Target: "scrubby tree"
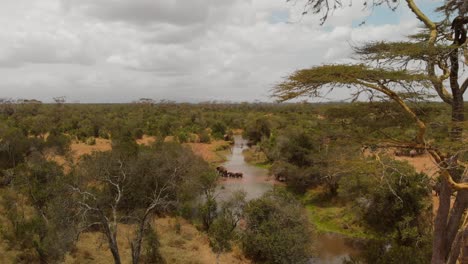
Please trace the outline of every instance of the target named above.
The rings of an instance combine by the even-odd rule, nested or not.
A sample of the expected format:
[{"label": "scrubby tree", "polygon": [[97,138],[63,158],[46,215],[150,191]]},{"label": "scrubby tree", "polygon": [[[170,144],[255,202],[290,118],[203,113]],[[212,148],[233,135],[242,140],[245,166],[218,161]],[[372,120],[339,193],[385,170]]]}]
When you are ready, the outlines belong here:
[{"label": "scrubby tree", "polygon": [[12,248],[22,251],[15,260],[19,263],[29,263],[33,262],[44,263],[57,263],[63,260],[65,254],[74,247],[77,233],[78,220],[75,216],[76,212],[75,205],[68,187],[68,179],[58,165],[53,162],[45,161],[40,155],[32,157],[25,163],[15,169],[16,176],[9,188],[3,191],[3,206],[7,223],[6,228],[2,230],[3,236]]},{"label": "scrubby tree", "polygon": [[252,119],[247,121],[246,127],[244,133],[244,137],[248,138],[252,143],[256,144],[262,140],[262,138],[269,138],[271,134],[272,125],[268,118],[269,117],[256,117]]},{"label": "scrubby tree", "polygon": [[279,190],[273,190],[265,194],[260,198],[250,201],[247,205],[245,211],[245,229],[242,235],[242,246],[246,256],[258,263],[307,263],[311,255],[311,235],[308,220],[303,211],[301,204],[292,197],[289,193]]},{"label": "scrubby tree", "polygon": [[29,150],[29,141],[27,137],[22,131],[17,128],[9,126],[5,124],[0,124],[0,168],[12,168],[14,167],[23,161]]},{"label": "scrubby tree", "polygon": [[208,232],[210,240],[210,245],[214,253],[216,253],[217,259],[217,263],[219,263],[219,258],[221,253],[230,251],[232,242],[236,237],[236,229],[238,225],[243,217],[246,204],[246,195],[245,191],[235,191],[227,200],[221,201],[220,209],[209,228]]},{"label": "scrubby tree", "polygon": [[354,203],[353,207],[362,221],[374,235],[375,239],[368,241],[362,256],[366,263],[406,263],[411,259],[411,263],[429,263],[431,256],[431,221],[432,207],[430,198],[429,177],[422,173],[416,173],[413,167],[406,163],[398,161],[383,156],[376,159],[366,158],[356,163],[347,177],[343,177],[340,182],[340,196]]}]

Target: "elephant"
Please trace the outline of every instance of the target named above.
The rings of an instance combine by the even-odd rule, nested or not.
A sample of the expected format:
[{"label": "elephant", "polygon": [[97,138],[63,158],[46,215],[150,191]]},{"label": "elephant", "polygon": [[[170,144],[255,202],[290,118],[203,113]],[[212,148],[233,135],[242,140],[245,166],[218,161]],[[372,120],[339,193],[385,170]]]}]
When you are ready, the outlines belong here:
[{"label": "elephant", "polygon": [[243,177],[243,173],[237,172],[238,173],[234,173],[234,177],[237,178],[242,178]]},{"label": "elephant", "polygon": [[223,177],[227,177],[228,175],[227,169],[225,167],[221,166],[217,167],[216,168],[216,169],[219,175],[221,175]]}]

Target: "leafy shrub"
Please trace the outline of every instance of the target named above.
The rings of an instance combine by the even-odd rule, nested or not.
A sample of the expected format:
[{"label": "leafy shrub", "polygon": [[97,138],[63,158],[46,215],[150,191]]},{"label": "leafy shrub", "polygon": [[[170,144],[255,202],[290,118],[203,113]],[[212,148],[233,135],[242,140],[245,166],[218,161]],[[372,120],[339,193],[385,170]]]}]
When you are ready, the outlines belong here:
[{"label": "leafy shrub", "polygon": [[242,237],[242,246],[245,254],[257,263],[307,263],[311,254],[311,235],[308,220],[303,211],[302,205],[297,201],[287,191],[274,190],[265,194],[260,198],[250,201],[247,205],[245,212],[246,227]]}]

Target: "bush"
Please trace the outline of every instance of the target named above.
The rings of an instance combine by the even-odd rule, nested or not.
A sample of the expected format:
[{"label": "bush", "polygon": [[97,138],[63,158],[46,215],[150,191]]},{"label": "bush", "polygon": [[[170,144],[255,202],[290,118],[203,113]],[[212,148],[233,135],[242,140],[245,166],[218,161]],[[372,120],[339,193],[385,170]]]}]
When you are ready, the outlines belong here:
[{"label": "bush", "polygon": [[205,131],[203,131],[199,134],[200,142],[201,143],[211,143],[211,139],[210,136],[208,132],[204,130]]},{"label": "bush", "polygon": [[156,231],[151,227],[150,227],[146,234],[144,238],[143,252],[142,257],[142,263],[149,264],[162,264],[166,263],[161,254],[159,250],[160,244],[158,236]]},{"label": "bush", "polygon": [[311,255],[311,236],[308,219],[303,211],[302,205],[297,201],[286,191],[274,190],[267,193],[260,198],[250,201],[246,207],[245,214],[246,227],[242,237],[242,246],[246,255],[254,261],[260,263],[307,263]]},{"label": "bush", "polygon": [[223,139],[225,134],[226,134],[226,129],[227,129],[225,124],[220,122],[216,122],[212,127],[212,133],[214,138],[219,139]]},{"label": "bush", "polygon": [[96,139],[94,137],[90,137],[86,139],[85,143],[88,145],[95,145],[96,143]]},{"label": "bush", "polygon": [[143,135],[144,135],[144,131],[140,128],[138,128],[134,130],[132,134],[133,134],[134,139],[142,139]]},{"label": "bush", "polygon": [[50,148],[54,148],[56,150],[57,154],[62,155],[66,154],[70,149],[71,139],[67,136],[57,132],[55,132],[50,134],[47,138],[46,143],[46,147]]},{"label": "bush", "polygon": [[181,131],[177,134],[177,138],[180,143],[185,143],[189,142],[189,137],[188,133],[184,132],[186,131]]}]

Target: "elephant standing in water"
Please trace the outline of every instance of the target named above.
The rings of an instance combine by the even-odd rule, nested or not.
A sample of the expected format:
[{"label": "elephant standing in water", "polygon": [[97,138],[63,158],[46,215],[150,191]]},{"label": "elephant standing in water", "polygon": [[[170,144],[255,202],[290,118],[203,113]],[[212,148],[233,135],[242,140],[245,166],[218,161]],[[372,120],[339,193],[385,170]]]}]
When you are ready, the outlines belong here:
[{"label": "elephant standing in water", "polygon": [[220,167],[216,167],[216,169],[219,175],[223,176],[221,177],[226,177],[228,176],[228,172],[226,168],[222,166],[218,166]]}]

